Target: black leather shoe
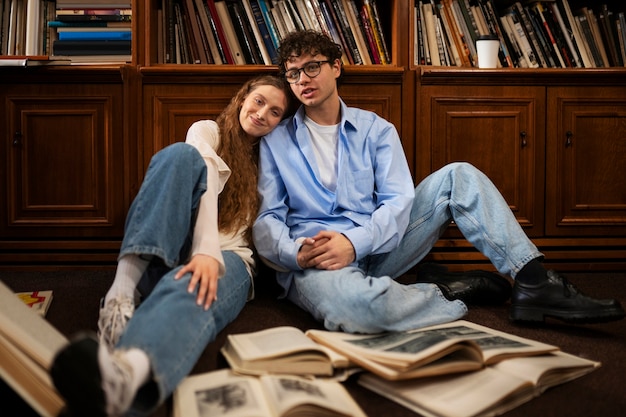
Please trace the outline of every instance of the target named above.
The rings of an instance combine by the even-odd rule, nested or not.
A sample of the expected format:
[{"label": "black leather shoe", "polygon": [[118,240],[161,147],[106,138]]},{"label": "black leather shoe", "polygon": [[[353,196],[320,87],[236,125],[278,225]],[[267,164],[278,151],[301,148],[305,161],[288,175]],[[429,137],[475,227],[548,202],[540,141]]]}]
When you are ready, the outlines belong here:
[{"label": "black leather shoe", "polygon": [[619,302],[613,299],[595,299],[582,294],[566,279],[553,271],[548,271],[548,281],[534,286],[522,284],[516,281],[513,287],[510,314],[510,318],[515,321],[543,322],[546,317],[559,319],[565,322],[582,324],[587,323],[597,323],[618,320],[624,318],[625,313]]},{"label": "black leather shoe", "polygon": [[444,296],[449,300],[460,300],[467,304],[480,305],[490,305],[501,304],[505,302],[510,298],[511,292],[511,284],[507,279],[495,273],[482,270],[476,270],[460,272],[449,272],[445,267],[440,265],[427,263],[422,265],[417,271],[417,278],[416,282],[423,283],[434,283],[440,288]]}]

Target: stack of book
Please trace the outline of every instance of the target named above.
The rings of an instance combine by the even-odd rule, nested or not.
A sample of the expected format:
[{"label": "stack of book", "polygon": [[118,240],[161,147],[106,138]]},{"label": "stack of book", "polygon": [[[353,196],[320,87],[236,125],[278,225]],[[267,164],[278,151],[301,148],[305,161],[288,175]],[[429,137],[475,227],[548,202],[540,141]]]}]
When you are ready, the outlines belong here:
[{"label": "stack of book", "polygon": [[276,51],[285,35],[293,30],[312,29],[324,32],[342,47],[344,64],[391,64],[391,58],[380,14],[375,0],[163,0],[160,11],[159,63],[224,64],[247,64],[268,65],[277,64]]},{"label": "stack of book", "polygon": [[[479,35],[497,35],[500,40],[500,66],[523,68],[572,68],[621,67],[626,65],[626,24],[624,12],[614,13],[604,4],[572,9],[568,0],[497,2],[489,0],[414,0],[414,64],[419,65],[450,66],[477,66],[475,43]],[[496,3],[507,5],[499,10]]]},{"label": "stack of book", "polygon": [[[293,327],[276,327],[255,332],[229,335],[221,351],[232,369],[211,372],[187,377],[174,393],[174,416],[200,417],[207,408],[220,406],[221,392],[238,392],[237,398],[259,398],[259,400],[237,402],[241,409],[268,404],[278,410],[273,416],[301,415],[285,411],[290,407],[314,407],[319,415],[361,416],[361,412],[350,399],[348,392],[339,384],[349,377],[355,376],[359,384],[422,415],[437,417],[470,417],[498,415],[534,398],[550,388],[586,375],[599,367],[601,363],[562,352],[556,346],[513,335],[463,320],[411,331],[368,335],[318,330],[302,331]],[[332,386],[337,395],[321,401],[312,392],[327,392]],[[294,402],[287,402],[288,394],[294,395]]]},{"label": "stack of book", "polygon": [[132,13],[130,0],[56,0],[56,17],[54,21],[48,22],[48,26],[54,29],[55,35],[52,45],[52,52],[55,57],[63,56],[68,57],[74,62],[126,62],[131,60],[131,23]]}]

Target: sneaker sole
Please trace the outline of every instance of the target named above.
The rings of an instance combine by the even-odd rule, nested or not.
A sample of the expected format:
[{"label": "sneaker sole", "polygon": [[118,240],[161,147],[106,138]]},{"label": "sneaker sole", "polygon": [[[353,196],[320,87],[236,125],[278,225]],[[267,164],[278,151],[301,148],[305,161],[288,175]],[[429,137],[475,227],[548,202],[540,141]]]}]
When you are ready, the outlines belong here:
[{"label": "sneaker sole", "polygon": [[53,362],[50,373],[55,386],[61,395],[66,401],[68,416],[76,417],[80,416],[91,417],[106,417],[106,402],[105,395],[101,387],[101,378],[98,360],[98,343],[92,334],[83,334],[78,336],[64,349],[58,353]]},{"label": "sneaker sole", "polygon": [[587,311],[572,312],[571,310],[564,310],[517,306],[512,305],[509,316],[512,321],[535,322],[544,322],[546,318],[552,318],[560,320],[567,323],[580,324],[589,324],[609,322],[623,319],[625,315],[621,309],[608,309],[591,314]]}]

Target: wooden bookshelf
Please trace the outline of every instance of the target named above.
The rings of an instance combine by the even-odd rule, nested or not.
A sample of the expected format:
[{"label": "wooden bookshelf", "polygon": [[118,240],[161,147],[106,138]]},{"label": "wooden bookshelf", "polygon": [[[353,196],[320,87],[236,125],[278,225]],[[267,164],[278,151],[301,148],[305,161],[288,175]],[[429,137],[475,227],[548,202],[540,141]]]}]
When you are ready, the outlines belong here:
[{"label": "wooden bookshelf", "polygon": [[[418,65],[413,63],[413,0],[377,1],[391,56],[389,65],[345,65],[341,94],[348,104],[373,110],[396,125],[416,182],[447,161],[468,160],[487,172],[499,187],[527,232],[554,264],[568,271],[583,268],[622,269],[626,267],[626,184],[622,179],[623,143],[626,114],[626,68],[511,68],[487,69]],[[183,140],[186,130],[194,120],[216,116],[244,80],[260,73],[277,73],[274,65],[160,64],[158,42],[159,11],[163,0],[133,0],[132,5],[132,61],[128,64],[106,65],[96,64],[46,68],[0,68],[0,129],[11,142],[0,149],[0,176],[8,182],[0,197],[0,269],[114,266],[122,236],[124,216],[140,185],[151,155],[167,144]],[[452,227],[429,256],[458,269],[490,266]],[[56,193],[37,192],[37,180],[44,184],[58,173],[70,179],[75,171],[81,180],[50,183]],[[77,146],[93,159],[74,159],[68,150]],[[626,10],[622,0],[605,1],[614,12]],[[569,0],[573,9],[594,3],[590,0]],[[509,0],[495,0],[500,11],[514,3]],[[47,159],[42,151],[46,143],[56,143]],[[40,159],[32,163],[28,152]],[[77,127],[68,135],[68,124]],[[53,166],[42,163],[53,159]]]}]

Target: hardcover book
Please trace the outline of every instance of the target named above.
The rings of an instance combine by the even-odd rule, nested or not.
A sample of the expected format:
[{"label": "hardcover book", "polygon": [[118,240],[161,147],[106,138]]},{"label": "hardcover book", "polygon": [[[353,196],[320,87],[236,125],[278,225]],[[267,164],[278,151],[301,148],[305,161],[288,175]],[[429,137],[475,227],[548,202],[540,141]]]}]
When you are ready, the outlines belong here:
[{"label": "hardcover book", "polygon": [[509,358],[537,355],[557,351],[558,347],[509,334],[463,320],[411,331],[368,335],[351,334],[321,330],[307,330],[306,335],[313,340],[345,356],[353,363],[387,380],[400,380],[478,370]]},{"label": "hardcover book", "polygon": [[57,351],[63,347],[68,341],[64,336],[38,313],[30,308],[8,287],[0,281],[0,377],[40,415],[46,417],[56,417],[63,407],[64,403],[62,399],[56,391],[48,374],[48,370]]},{"label": "hardcover book", "polygon": [[358,383],[363,386],[424,416],[431,417],[483,417],[500,415],[540,395],[547,389],[583,376],[598,368],[601,363],[560,352],[556,352],[545,355],[508,359],[474,372],[402,381],[389,381],[371,374],[364,374],[359,377]]},{"label": "hardcover book", "polygon": [[351,363],[345,356],[338,354],[333,350],[318,344],[309,338],[298,328],[287,326],[282,326],[249,333],[229,335],[221,351],[233,370],[239,373],[257,375],[272,373],[277,373],[330,376],[334,374],[335,370],[348,367]]}]

